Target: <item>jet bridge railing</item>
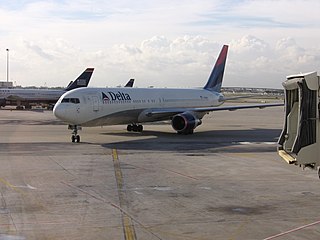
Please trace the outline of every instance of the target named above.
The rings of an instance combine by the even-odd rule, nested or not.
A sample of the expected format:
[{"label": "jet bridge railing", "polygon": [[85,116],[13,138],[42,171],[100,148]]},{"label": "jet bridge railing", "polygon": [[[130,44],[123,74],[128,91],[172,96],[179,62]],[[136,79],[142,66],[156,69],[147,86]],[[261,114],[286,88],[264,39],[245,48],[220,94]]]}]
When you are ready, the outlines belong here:
[{"label": "jet bridge railing", "polygon": [[319,122],[319,99],[320,95],[319,88],[319,77],[315,71],[311,73],[301,74],[287,77],[287,79],[283,84],[285,91],[285,113],[283,129],[279,138],[278,145],[279,143],[278,152],[281,157],[289,163],[318,170],[319,176],[320,178],[320,173],[319,169],[320,163],[320,153],[319,149],[320,145]]}]

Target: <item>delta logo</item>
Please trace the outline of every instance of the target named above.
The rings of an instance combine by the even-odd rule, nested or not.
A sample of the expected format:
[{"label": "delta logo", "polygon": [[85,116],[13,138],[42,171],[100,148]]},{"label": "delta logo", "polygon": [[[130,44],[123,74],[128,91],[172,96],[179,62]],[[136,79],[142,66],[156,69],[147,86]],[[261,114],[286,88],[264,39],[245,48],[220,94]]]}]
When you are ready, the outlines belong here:
[{"label": "delta logo", "polygon": [[108,103],[110,100],[108,96],[104,93],[102,91],[102,97],[103,103]]},{"label": "delta logo", "polygon": [[118,91],[119,92],[108,92],[108,95],[102,92],[102,95],[103,103],[108,103],[110,101],[130,101],[131,99],[131,98],[129,94]]}]

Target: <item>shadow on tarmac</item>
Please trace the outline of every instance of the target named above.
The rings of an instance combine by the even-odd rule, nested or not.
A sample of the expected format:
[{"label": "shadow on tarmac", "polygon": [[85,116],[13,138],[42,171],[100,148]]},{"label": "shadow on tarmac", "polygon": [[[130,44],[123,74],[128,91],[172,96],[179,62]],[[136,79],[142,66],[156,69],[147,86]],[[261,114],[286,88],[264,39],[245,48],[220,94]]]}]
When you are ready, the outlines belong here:
[{"label": "shadow on tarmac", "polygon": [[[247,129],[243,130],[217,130],[202,132],[197,132],[192,135],[179,135],[175,133],[149,131],[145,131],[141,133],[124,132],[122,133],[100,133],[104,135],[108,135],[128,137],[131,136],[136,139],[131,140],[102,144],[103,147],[111,149],[136,150],[164,151],[183,152],[192,152],[201,150],[203,152],[275,152],[276,143],[281,132],[281,129]],[[141,136],[152,137],[147,139],[137,139],[137,135]]]}]

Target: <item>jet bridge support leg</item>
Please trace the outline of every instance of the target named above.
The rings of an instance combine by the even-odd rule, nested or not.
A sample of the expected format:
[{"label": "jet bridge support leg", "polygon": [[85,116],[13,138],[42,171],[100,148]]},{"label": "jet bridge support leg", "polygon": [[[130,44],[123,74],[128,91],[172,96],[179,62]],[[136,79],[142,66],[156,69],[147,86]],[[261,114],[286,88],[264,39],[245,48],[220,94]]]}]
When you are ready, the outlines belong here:
[{"label": "jet bridge support leg", "polygon": [[292,164],[306,168],[310,168],[318,171],[319,179],[320,177],[320,98],[320,78],[315,71],[311,73],[301,74],[287,77],[287,80],[283,84],[285,91],[285,113],[283,129],[278,142],[278,152],[281,157],[290,164]]}]

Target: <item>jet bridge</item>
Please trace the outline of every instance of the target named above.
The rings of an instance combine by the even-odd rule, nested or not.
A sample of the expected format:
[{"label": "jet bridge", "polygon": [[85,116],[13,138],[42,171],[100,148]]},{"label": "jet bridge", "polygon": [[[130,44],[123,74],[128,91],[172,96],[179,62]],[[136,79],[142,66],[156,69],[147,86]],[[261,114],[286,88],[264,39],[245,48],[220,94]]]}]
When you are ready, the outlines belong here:
[{"label": "jet bridge", "polygon": [[320,145],[319,118],[320,107],[319,103],[320,93],[319,89],[320,79],[316,72],[312,72],[303,74],[288,76],[286,81],[282,83],[285,90],[285,116],[283,129],[278,142],[279,145],[278,152],[281,157],[290,164],[297,165],[304,168],[307,167],[317,170],[320,178],[320,150],[319,152]]}]

